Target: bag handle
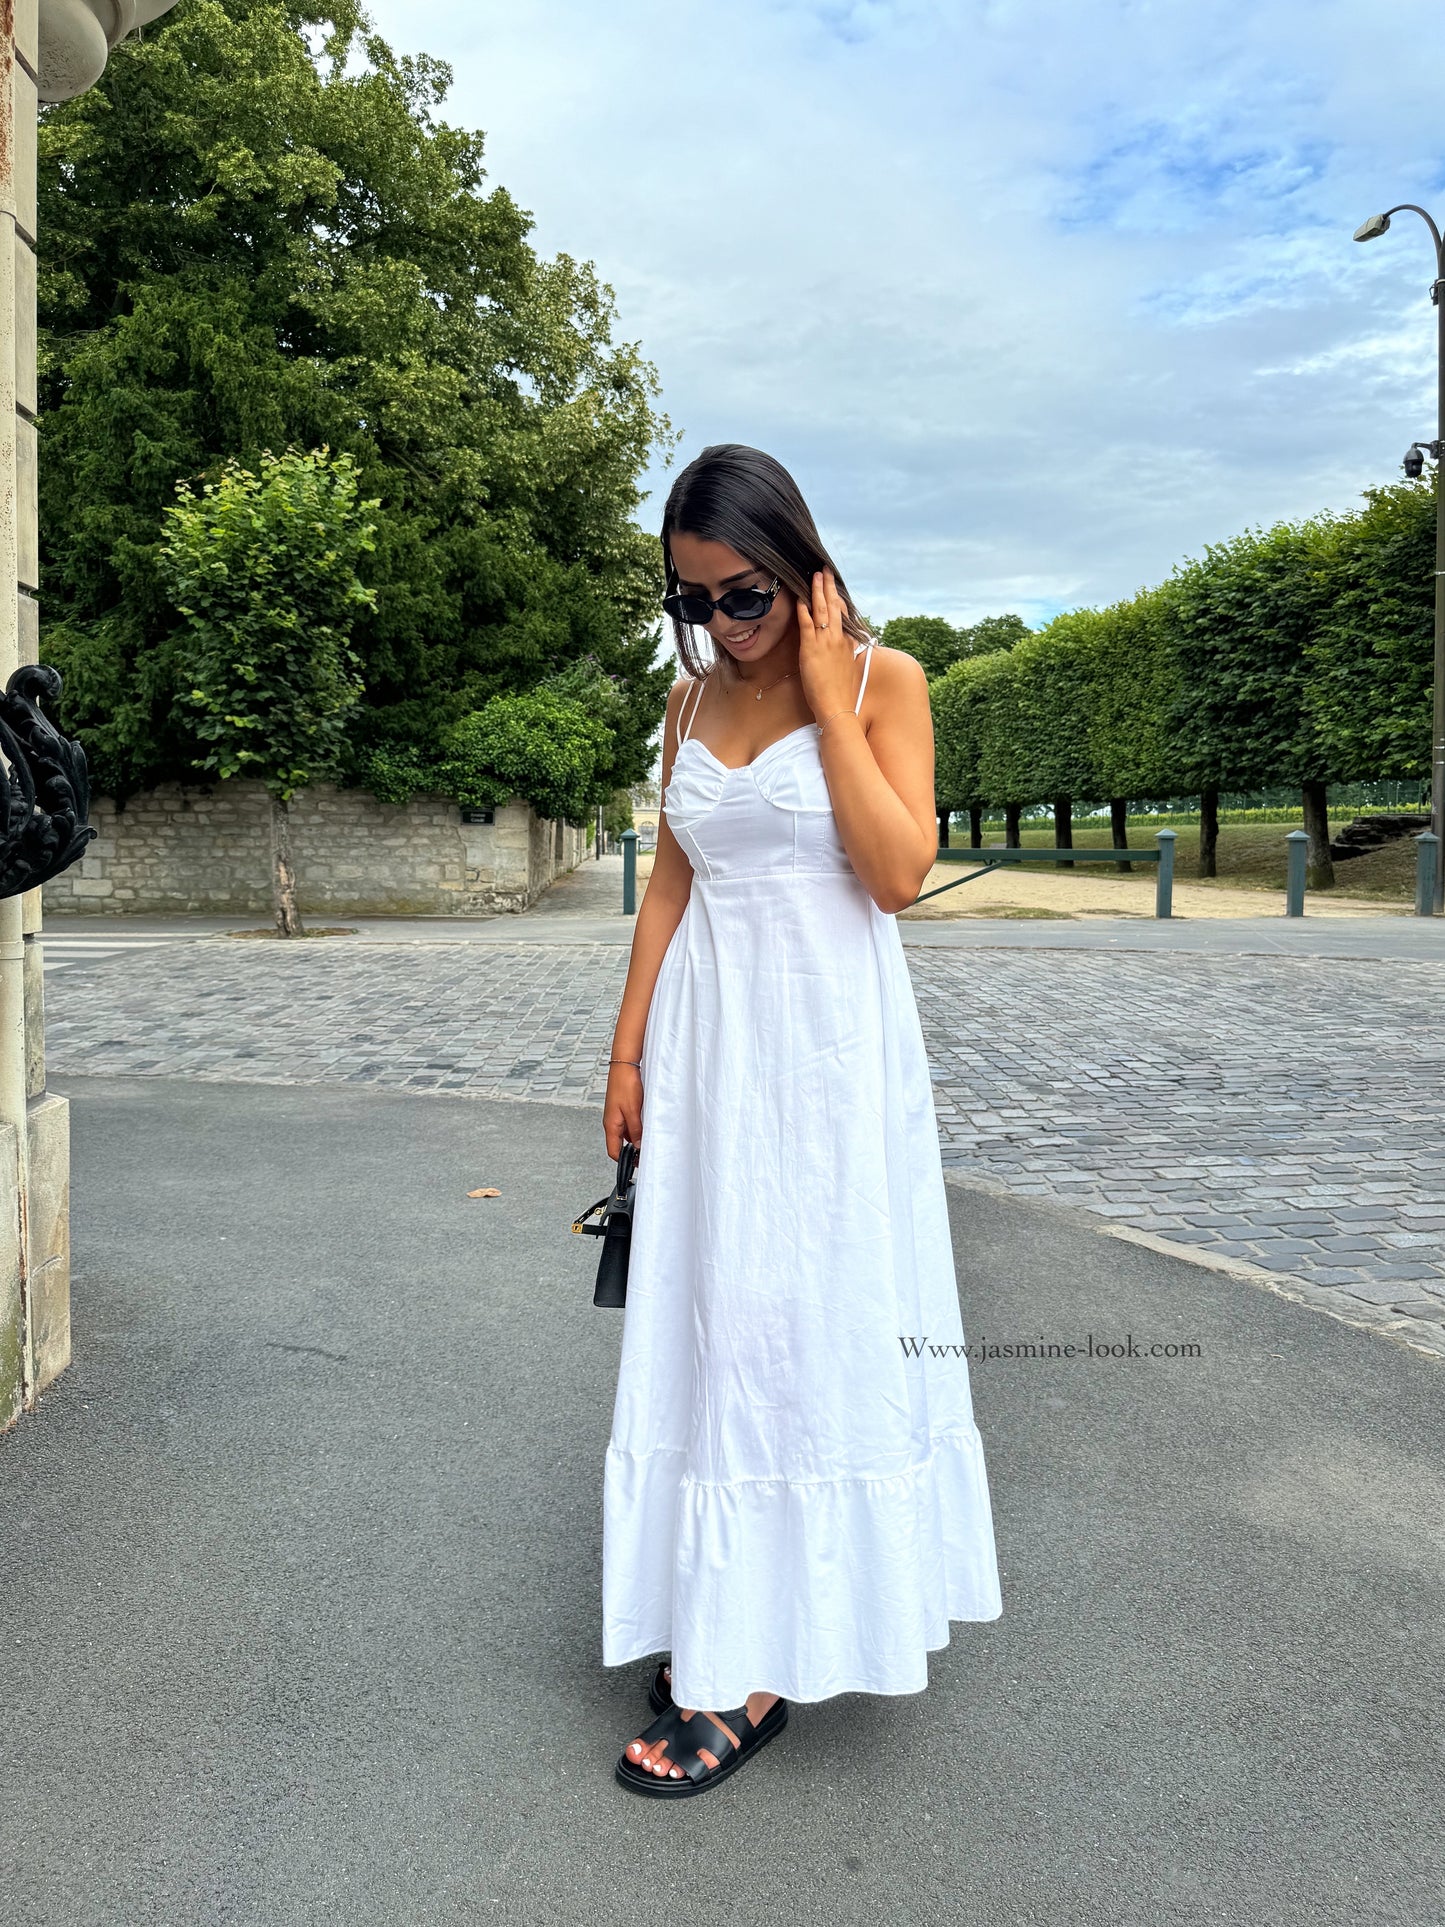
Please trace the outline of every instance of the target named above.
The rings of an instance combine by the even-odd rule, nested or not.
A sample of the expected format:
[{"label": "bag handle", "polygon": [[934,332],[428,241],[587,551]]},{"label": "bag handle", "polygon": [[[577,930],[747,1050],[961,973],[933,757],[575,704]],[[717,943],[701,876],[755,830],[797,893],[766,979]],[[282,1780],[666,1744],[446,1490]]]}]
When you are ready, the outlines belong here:
[{"label": "bag handle", "polygon": [[585,1210],[571,1226],[573,1234],[606,1236],[605,1226],[599,1224],[590,1224],[586,1221],[622,1199],[633,1179],[639,1153],[637,1147],[625,1139],[617,1161],[617,1176],[612,1191]]}]

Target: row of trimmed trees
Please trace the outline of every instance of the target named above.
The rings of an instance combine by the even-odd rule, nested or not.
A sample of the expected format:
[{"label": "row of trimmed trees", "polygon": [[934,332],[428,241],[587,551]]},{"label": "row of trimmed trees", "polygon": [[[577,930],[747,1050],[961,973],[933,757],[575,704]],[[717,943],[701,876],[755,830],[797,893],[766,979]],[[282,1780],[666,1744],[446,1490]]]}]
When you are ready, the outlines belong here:
[{"label": "row of trimmed trees", "polygon": [[[1196,793],[1201,799],[1200,874],[1214,876],[1219,792],[1286,784],[1301,789],[1313,886],[1332,882],[1325,788],[1332,783],[1429,776],[1435,483],[1426,479],[1367,490],[1363,509],[1246,533],[1179,567],[1166,582],[1107,608],[1069,611],[1009,646],[965,650],[930,681],[937,746],[936,794],[944,836],[949,814],[968,811],[976,844],[983,810],[1003,807],[1009,844],[1017,844],[1020,809],[1041,803],[1054,807],[1059,847],[1070,847],[1073,805],[1110,803],[1115,846],[1124,847],[1128,803]],[[890,623],[884,639],[911,646],[900,624]]]}]

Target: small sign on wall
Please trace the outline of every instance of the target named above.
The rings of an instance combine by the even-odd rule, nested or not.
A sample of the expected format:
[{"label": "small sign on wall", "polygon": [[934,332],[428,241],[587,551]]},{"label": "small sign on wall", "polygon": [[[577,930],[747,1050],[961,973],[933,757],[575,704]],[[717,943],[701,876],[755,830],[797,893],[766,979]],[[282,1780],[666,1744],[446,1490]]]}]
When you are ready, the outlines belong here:
[{"label": "small sign on wall", "polygon": [[462,807],[461,812],[461,821],[466,824],[490,825],[494,823],[495,812],[493,808],[474,808]]}]

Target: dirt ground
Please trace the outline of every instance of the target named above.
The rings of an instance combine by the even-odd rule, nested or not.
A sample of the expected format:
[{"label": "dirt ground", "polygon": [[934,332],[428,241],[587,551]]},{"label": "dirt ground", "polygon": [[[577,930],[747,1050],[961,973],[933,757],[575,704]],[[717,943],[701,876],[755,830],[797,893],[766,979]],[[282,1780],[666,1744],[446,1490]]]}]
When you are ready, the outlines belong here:
[{"label": "dirt ground", "polygon": [[[998,870],[981,874],[971,865],[943,864],[934,866],[924,885],[924,893],[966,875],[970,880],[900,914],[905,919],[976,917],[1011,918],[1154,917],[1156,882],[1153,866],[1136,874],[1122,874],[1097,865],[1080,866],[1078,872]],[[1285,893],[1175,877],[1171,911],[1175,918],[1284,917]],[[1410,914],[1408,906],[1371,904],[1326,893],[1305,894],[1305,916],[1374,917]]]}]

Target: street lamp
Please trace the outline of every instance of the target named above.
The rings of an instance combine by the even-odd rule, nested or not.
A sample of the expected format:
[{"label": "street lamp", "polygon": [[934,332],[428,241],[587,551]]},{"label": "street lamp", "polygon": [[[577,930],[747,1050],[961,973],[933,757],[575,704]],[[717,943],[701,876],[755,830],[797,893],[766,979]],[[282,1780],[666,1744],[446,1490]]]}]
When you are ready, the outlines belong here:
[{"label": "street lamp", "polygon": [[1363,222],[1352,237],[1358,242],[1370,241],[1388,231],[1392,214],[1403,211],[1416,212],[1428,226],[1434,247],[1436,273],[1428,291],[1437,311],[1437,436],[1433,441],[1413,442],[1402,464],[1407,478],[1416,479],[1422,474],[1425,455],[1436,461],[1436,550],[1434,580],[1433,708],[1430,763],[1431,783],[1431,828],[1437,839],[1437,860],[1433,910],[1438,914],[1445,908],[1445,837],[1445,486],[1439,466],[1445,443],[1445,305],[1440,298],[1445,279],[1445,248],[1439,227],[1426,210],[1414,204],[1402,204]]}]

